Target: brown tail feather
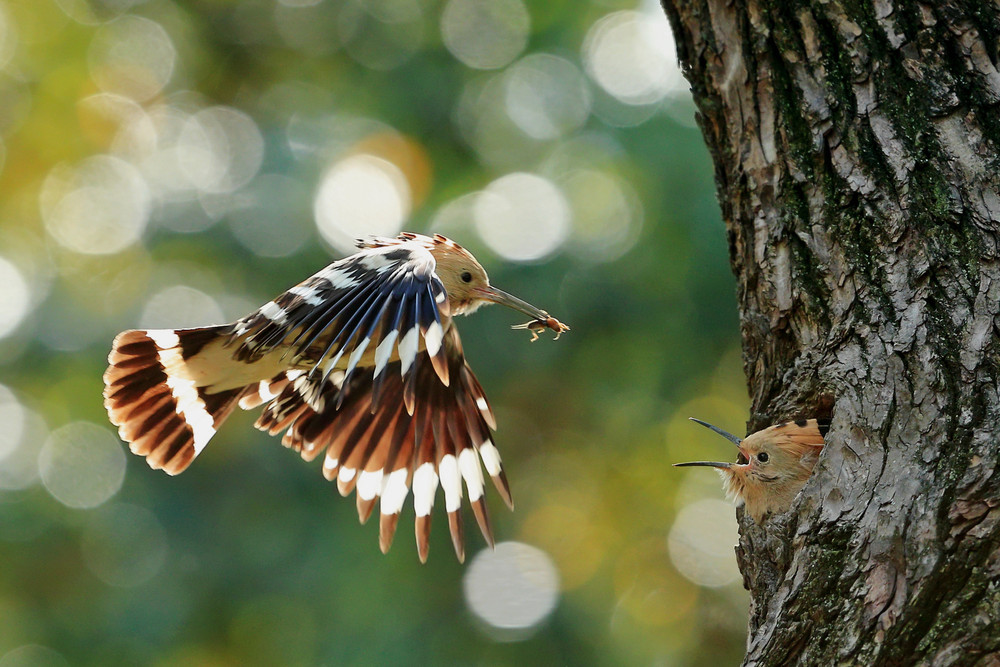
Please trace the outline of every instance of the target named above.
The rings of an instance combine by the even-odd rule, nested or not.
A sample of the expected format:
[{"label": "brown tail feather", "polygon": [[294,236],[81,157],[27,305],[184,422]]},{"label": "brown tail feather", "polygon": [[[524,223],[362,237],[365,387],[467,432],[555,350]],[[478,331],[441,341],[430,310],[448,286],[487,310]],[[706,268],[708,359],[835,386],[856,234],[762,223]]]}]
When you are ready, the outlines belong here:
[{"label": "brown tail feather", "polygon": [[228,326],[181,330],[125,331],[116,337],[109,355],[109,366],[104,375],[104,402],[111,421],[118,427],[120,437],[129,443],[131,451],[144,457],[153,469],[162,469],[172,475],[182,472],[199,453],[233,409],[244,387],[211,394],[195,381],[180,376],[185,360],[194,355],[209,342],[228,331]]}]

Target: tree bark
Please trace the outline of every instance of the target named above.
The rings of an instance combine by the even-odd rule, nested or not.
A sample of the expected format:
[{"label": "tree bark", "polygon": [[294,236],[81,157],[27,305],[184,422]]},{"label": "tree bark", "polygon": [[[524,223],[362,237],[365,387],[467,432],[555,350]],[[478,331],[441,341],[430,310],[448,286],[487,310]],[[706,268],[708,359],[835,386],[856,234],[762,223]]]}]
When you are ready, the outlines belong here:
[{"label": "tree bark", "polygon": [[1000,4],[993,0],[663,0],[699,110],[699,121],[715,164],[717,187],[738,285],[745,368],[752,399],[751,431],[786,418],[832,411],[833,424],[820,463],[790,512],[757,525],[743,515],[737,558],[752,599],[745,665],[1000,665],[1000,258],[1000,49]]}]

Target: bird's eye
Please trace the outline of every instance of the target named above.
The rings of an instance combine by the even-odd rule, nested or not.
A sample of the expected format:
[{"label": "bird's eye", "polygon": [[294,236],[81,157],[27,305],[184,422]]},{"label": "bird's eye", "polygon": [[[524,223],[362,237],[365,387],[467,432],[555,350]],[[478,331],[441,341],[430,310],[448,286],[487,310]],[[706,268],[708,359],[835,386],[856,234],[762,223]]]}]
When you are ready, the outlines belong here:
[{"label": "bird's eye", "polygon": [[757,458],[760,463],[764,463],[768,462],[769,458],[769,455],[765,452],[760,452],[757,456]]},{"label": "bird's eye", "polygon": [[469,271],[465,271],[461,273],[460,277],[462,281],[466,283],[470,283],[472,280],[472,275]]}]

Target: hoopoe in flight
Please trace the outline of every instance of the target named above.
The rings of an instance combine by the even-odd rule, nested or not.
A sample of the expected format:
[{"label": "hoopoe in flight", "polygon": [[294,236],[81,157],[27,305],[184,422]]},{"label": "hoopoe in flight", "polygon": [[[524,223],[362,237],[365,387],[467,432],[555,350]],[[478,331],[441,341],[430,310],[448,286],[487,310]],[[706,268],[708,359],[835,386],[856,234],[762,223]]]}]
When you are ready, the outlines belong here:
[{"label": "hoopoe in flight", "polygon": [[489,438],[497,423],[484,392],[466,361],[453,316],[471,313],[485,303],[499,303],[528,315],[558,333],[569,329],[544,311],[490,285],[486,272],[470,252],[445,237],[404,233],[396,237],[359,241],[360,252],[331,264],[235,323],[201,328],[124,331],[115,338],[104,377],[104,404],[122,439],[153,468],[175,475],[186,469],[237,405],[245,410],[265,406],[255,426],[273,435],[283,431],[282,444],[299,452],[307,462],[325,452],[322,471],[344,496],[355,490],[359,517],[364,523],[380,502],[379,543],[383,553],[389,549],[404,502],[412,488],[418,555],[423,563],[428,555],[431,512],[439,484],[443,490],[453,547],[460,561],[465,559],[461,511],[462,482],[484,538],[494,544],[485,501],[481,460],[506,505],[514,507],[498,450]]},{"label": "hoopoe in flight", "polygon": [[778,424],[756,432],[742,439],[701,420],[689,418],[732,441],[740,449],[737,462],[700,461],[673,464],[678,467],[689,466],[706,466],[716,468],[721,475],[726,493],[738,506],[742,505],[755,522],[761,523],[766,515],[786,512],[810,476],[824,444],[824,437],[830,426],[829,420],[803,419]]}]

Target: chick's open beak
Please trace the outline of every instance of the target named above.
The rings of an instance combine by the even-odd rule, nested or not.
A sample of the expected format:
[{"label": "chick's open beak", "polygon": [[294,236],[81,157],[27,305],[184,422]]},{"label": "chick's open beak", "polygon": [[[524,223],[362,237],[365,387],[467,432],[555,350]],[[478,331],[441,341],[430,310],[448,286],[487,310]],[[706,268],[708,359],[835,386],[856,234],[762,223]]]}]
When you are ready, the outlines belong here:
[{"label": "chick's open beak", "polygon": [[550,317],[548,313],[510,294],[492,286],[474,289],[479,298],[498,304],[506,306],[528,315],[537,320],[545,320]]},{"label": "chick's open beak", "polygon": [[[749,460],[742,447],[742,440],[736,436],[713,425],[689,416],[689,420],[693,421],[721,435],[735,444],[739,450],[744,459]],[[672,465],[676,467],[697,466],[702,466],[713,467],[723,469],[729,469],[741,465],[741,462],[734,463],[705,461],[697,461],[695,462],[677,463]]]}]

